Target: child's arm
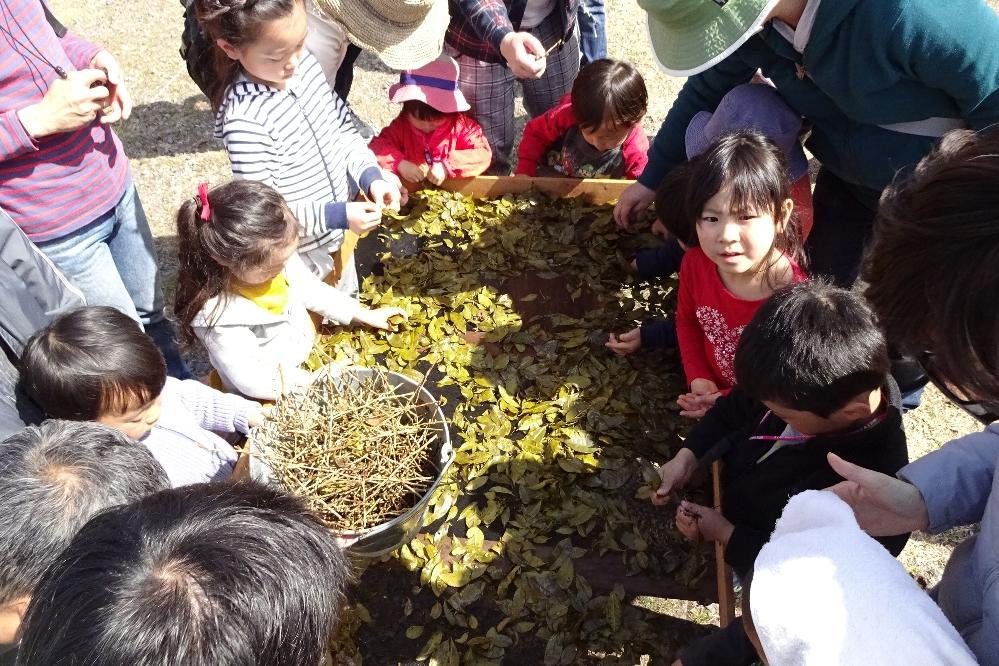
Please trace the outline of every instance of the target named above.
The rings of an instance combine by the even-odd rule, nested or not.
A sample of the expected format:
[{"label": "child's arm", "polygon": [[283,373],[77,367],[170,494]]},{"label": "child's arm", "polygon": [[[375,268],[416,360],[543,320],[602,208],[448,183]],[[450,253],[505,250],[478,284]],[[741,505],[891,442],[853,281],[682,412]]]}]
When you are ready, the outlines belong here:
[{"label": "child's arm", "polygon": [[372,309],[364,307],[359,301],[344,294],[317,277],[305,266],[298,254],[291,257],[285,267],[285,273],[290,285],[294,285],[301,297],[306,308],[340,324],[346,325],[355,322],[382,329],[391,328],[390,318],[397,316],[406,317],[405,311],[399,308],[391,307]]},{"label": "child's arm", "polygon": [[519,147],[519,160],[514,174],[532,176],[536,175],[539,164],[542,160],[547,149],[569,129],[576,122],[567,94],[556,106],[544,114],[531,120],[526,124],[523,136]]},{"label": "child's arm", "polygon": [[640,124],[637,124],[622,146],[622,154],[625,170],[625,179],[637,179],[644,170],[648,162],[649,141]]},{"label": "child's arm", "polygon": [[238,432],[246,434],[252,426],[257,424],[262,414],[262,405],[235,394],[224,393],[195,380],[179,380],[168,377],[167,388],[175,391],[183,404],[198,420],[203,429],[219,432]]},{"label": "child's arm", "polygon": [[238,326],[214,326],[209,328],[195,328],[196,333],[208,352],[213,365],[232,385],[239,392],[260,400],[276,400],[289,391],[307,386],[311,381],[311,373],[296,367],[279,367],[260,352],[259,342],[249,328]]},{"label": "child's arm", "polygon": [[375,156],[379,166],[384,170],[399,174],[398,164],[407,159],[404,150],[405,141],[400,131],[399,123],[404,121],[401,116],[395,119],[388,125],[375,137],[370,141],[369,148]]},{"label": "child's arm", "polygon": [[681,263],[676,312],[676,331],[682,364],[689,384],[699,378],[713,381],[714,372],[707,357],[704,340],[704,333],[696,317],[697,297],[695,289],[699,277],[694,266],[694,252],[688,252]]},{"label": "child's arm", "polygon": [[374,154],[356,128],[350,116],[347,103],[333,93],[333,107],[329,110],[334,119],[333,133],[338,144],[342,143],[343,147],[337,150],[338,155],[327,155],[327,159],[335,164],[337,160],[344,160],[345,167],[350,178],[364,195],[373,201],[377,198],[372,191],[372,185],[385,179]]},{"label": "child's arm", "polygon": [[480,125],[472,119],[462,114],[455,124],[455,131],[459,133],[454,147],[448,156],[444,165],[449,178],[460,178],[477,176],[485,172],[490,166],[492,159],[492,151]]}]

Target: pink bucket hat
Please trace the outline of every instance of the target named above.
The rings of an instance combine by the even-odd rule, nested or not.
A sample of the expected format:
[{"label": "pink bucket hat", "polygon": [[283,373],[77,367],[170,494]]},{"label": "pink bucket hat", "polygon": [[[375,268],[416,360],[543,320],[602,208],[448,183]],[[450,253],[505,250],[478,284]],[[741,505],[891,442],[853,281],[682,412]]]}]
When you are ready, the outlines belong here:
[{"label": "pink bucket hat", "polygon": [[401,103],[412,100],[423,102],[441,113],[451,113],[467,111],[470,107],[458,86],[458,65],[454,58],[441,54],[437,59],[418,69],[403,71],[400,75],[400,82],[391,86],[389,90],[390,102]]}]

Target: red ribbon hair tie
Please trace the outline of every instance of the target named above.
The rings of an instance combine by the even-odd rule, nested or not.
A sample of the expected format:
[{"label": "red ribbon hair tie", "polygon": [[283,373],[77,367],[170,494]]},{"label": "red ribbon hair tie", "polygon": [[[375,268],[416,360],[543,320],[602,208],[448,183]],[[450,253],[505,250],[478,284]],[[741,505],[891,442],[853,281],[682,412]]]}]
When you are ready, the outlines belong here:
[{"label": "red ribbon hair tie", "polygon": [[201,205],[200,220],[207,221],[211,219],[211,210],[208,198],[208,185],[205,181],[198,185],[198,195]]}]

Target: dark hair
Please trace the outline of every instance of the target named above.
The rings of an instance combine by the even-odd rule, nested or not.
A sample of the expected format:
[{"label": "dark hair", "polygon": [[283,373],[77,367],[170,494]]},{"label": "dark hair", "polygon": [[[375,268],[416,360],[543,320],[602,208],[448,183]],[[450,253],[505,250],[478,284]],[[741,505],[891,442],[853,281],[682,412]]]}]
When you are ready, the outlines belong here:
[{"label": "dark hair", "polygon": [[936,150],[922,160],[910,177],[887,189],[882,197],[862,278],[869,284],[865,293],[892,343],[908,353],[932,352],[935,370],[956,387],[985,401],[999,402],[999,310],[996,306],[999,280],[999,132],[980,133],[957,131],[946,135]]},{"label": "dark hair", "polygon": [[180,324],[183,339],[190,344],[194,339],[191,323],[209,299],[226,293],[231,279],[230,267],[242,270],[258,266],[267,261],[272,252],[298,237],[299,226],[281,195],[268,185],[256,181],[236,180],[210,189],[207,194],[211,214],[208,220],[201,219],[202,206],[198,198],[189,199],[182,204],[177,215],[178,253],[178,279],[174,309]]},{"label": "dark hair", "polygon": [[92,516],[109,507],[130,502],[169,487],[165,472],[145,447],[134,442],[115,429],[95,423],[48,420],[38,426],[27,427],[0,443],[0,512],[4,526],[0,533],[0,605],[31,593],[47,568]]},{"label": "dark hair", "polygon": [[214,110],[218,110],[224,102],[226,91],[240,72],[240,63],[228,57],[217,43],[217,39],[223,39],[231,45],[238,47],[250,44],[257,39],[262,27],[267,23],[288,16],[302,0],[195,0],[195,12],[199,23],[210,41],[212,74],[206,82],[207,94]]},{"label": "dark hair", "polygon": [[825,418],[840,409],[860,394],[883,387],[890,366],[885,339],[870,309],[859,295],[819,280],[810,280],[779,290],[763,304],[743,331],[736,352],[734,362],[737,386],[756,399],[775,402],[793,409],[811,412]]},{"label": "dark hair", "polygon": [[138,323],[116,309],[108,306],[90,306],[74,310],[60,316],[30,338],[21,357],[21,383],[25,391],[49,417],[76,420],[94,420],[103,415],[119,415],[131,409],[143,406],[157,397],[165,385],[167,373],[163,356],[150,337],[140,329]]},{"label": "dark hair", "polygon": [[[782,204],[791,197],[784,153],[779,147],[763,134],[749,129],[720,135],[699,155],[692,160],[685,210],[697,226],[706,203],[728,184],[732,185],[732,206],[737,210],[769,213],[776,219],[780,217]],[[792,213],[792,218],[777,231],[773,247],[801,266],[805,265],[801,239]],[[761,269],[768,272],[778,257],[773,256]]]},{"label": "dark hair", "polygon": [[647,111],[648,95],[644,80],[637,70],[628,63],[604,58],[596,60],[581,68],[572,86],[571,97],[572,110],[580,127],[590,131],[598,129],[607,121],[619,127],[629,127],[638,124]]},{"label": "dark hair", "polygon": [[133,504],[106,511],[85,525],[43,578],[25,614],[18,664],[43,666],[146,664],[183,664],[187,666],[244,666],[250,664],[281,666],[318,665],[337,622],[351,571],[331,531],[295,497],[268,486],[244,482],[232,484],[198,484],[160,492]]},{"label": "dark hair", "polygon": [[436,109],[424,102],[417,100],[408,100],[403,103],[402,110],[404,114],[408,114],[419,120],[426,121],[434,121],[449,115]]},{"label": "dark hair", "polygon": [[655,210],[657,217],[668,231],[677,239],[688,247],[698,246],[698,242],[694,218],[686,212],[686,193],[689,186],[691,169],[689,163],[683,162],[673,167],[666,175],[656,190],[655,201]]}]

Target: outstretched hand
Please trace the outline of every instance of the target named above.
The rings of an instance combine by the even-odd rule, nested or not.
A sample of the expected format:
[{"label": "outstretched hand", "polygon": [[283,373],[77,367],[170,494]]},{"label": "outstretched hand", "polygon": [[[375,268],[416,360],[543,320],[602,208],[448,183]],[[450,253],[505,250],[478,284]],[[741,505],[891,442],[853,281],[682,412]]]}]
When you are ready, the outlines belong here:
[{"label": "outstretched hand", "polygon": [[848,462],[833,453],[827,453],[827,459],[834,471],[846,480],[828,488],[852,507],[860,527],[872,536],[890,536],[928,528],[929,518],[926,505],[918,489],[910,483]]}]

